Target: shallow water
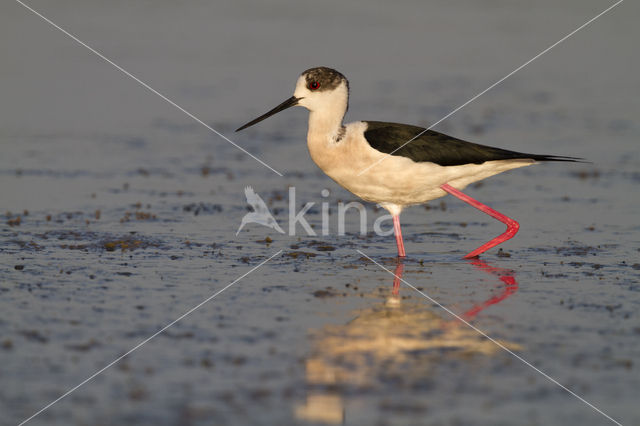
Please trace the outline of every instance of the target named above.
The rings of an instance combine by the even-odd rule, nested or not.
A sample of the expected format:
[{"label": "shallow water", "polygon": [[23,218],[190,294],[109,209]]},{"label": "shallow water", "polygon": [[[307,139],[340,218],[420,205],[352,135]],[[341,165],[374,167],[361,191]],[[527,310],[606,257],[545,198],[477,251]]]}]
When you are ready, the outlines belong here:
[{"label": "shallow water", "polygon": [[[393,276],[355,250],[359,250],[393,272],[396,268],[394,240],[371,233],[374,219],[385,213],[368,204],[368,234],[360,235],[356,211],[347,214],[346,236],[337,235],[336,203],[355,200],[313,166],[305,147],[306,112],[290,110],[238,135],[231,131],[289,96],[299,71],[321,64],[338,68],[351,79],[351,106],[347,119],[377,119],[429,125],[608,6],[600,2],[494,4],[489,2],[372,4],[259,3],[115,4],[37,1],[29,4],[283,173],[281,178],[140,86],[15,3],[1,5],[2,99],[0,103],[0,212],[0,411],[3,424],[17,424],[280,250],[277,256],[38,416],[29,424],[489,424],[608,424],[605,418],[403,283],[394,291]],[[459,258],[503,230],[501,224],[450,197],[404,211],[402,217],[407,253],[402,278],[621,423],[640,424],[637,402],[640,354],[640,228],[637,75],[637,6],[627,2],[436,127],[457,137],[516,150],[585,157],[594,164],[543,164],[499,175],[466,190],[472,196],[519,220],[519,235],[474,263]],[[331,205],[330,235],[284,235],[252,223],[235,235],[246,209],[244,189],[249,184],[261,195],[286,231],[289,204],[288,187],[295,184],[297,208],[309,200],[317,203],[305,216],[315,230],[322,229],[321,202]]]}]

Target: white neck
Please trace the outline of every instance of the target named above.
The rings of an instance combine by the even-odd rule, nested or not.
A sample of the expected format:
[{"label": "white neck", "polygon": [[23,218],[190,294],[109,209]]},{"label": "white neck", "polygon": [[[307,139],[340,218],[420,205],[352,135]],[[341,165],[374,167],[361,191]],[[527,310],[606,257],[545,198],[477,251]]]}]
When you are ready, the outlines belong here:
[{"label": "white neck", "polygon": [[330,109],[324,109],[320,111],[310,111],[308,127],[309,136],[326,138],[331,141],[335,142],[342,131],[342,122],[346,111],[346,107],[342,108],[337,108],[335,107]]},{"label": "white neck", "polygon": [[309,120],[308,136],[317,141],[325,141],[334,142],[338,141],[343,133],[342,124],[348,105],[348,89],[344,84],[330,92],[322,92],[317,94],[321,96],[310,97],[302,100],[300,104],[305,107],[310,111]]}]

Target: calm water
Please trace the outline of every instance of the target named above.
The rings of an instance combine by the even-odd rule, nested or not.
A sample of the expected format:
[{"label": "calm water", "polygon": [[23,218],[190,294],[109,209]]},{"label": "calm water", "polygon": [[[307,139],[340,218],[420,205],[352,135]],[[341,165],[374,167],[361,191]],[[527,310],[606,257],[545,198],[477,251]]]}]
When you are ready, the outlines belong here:
[{"label": "calm water", "polygon": [[[329,2],[187,2],[119,3],[34,1],[29,4],[284,174],[279,177],[14,2],[0,5],[0,212],[0,423],[16,425],[278,251],[282,253],[35,418],[28,424],[155,425],[224,424],[528,425],[609,424],[608,420],[404,284],[394,291],[392,275],[359,254],[358,249],[392,271],[396,270],[394,238],[373,235],[372,222],[384,212],[368,204],[368,234],[360,235],[357,213],[349,212],[345,236],[337,236],[336,205],[355,199],[316,169],[305,148],[306,112],[292,109],[238,135],[232,130],[290,96],[298,73],[317,64],[337,68],[351,79],[351,106],[346,120],[373,119],[429,125],[612,4],[605,2],[437,2]],[[544,164],[496,176],[466,191],[520,221],[519,236],[472,263],[459,258],[501,231],[503,226],[451,197],[406,210],[402,217],[408,258],[403,269],[404,279],[625,425],[640,424],[636,393],[640,386],[640,236],[638,190],[640,180],[637,27],[638,6],[627,1],[437,127],[460,138],[521,151],[585,157],[593,164]],[[249,184],[265,199],[281,226],[287,230],[288,186],[296,186],[296,206],[317,202],[305,217],[317,230],[322,227],[321,201],[331,205],[330,236],[283,235],[253,223],[234,235],[247,208],[243,191]]]}]

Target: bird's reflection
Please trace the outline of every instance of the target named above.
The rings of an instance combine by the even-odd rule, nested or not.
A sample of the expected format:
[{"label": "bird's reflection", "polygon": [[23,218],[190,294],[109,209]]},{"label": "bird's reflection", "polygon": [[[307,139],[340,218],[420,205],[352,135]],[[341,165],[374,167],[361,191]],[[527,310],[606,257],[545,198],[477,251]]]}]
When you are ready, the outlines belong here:
[{"label": "bird's reflection", "polygon": [[498,304],[518,291],[518,283],[515,278],[515,273],[511,270],[492,266],[480,259],[473,259],[469,263],[474,267],[498,278],[503,289],[498,295],[490,297],[481,303],[476,305],[461,315],[466,320],[472,319],[482,311],[492,305]]},{"label": "bird's reflection", "polygon": [[[344,422],[346,414],[344,394],[363,392],[391,383],[409,387],[420,386],[433,382],[433,367],[440,362],[453,359],[466,360],[478,355],[490,356],[501,349],[457,319],[425,304],[422,298],[400,296],[405,265],[401,262],[396,265],[391,293],[384,302],[359,312],[357,317],[343,325],[329,325],[312,332],[313,349],[305,364],[306,379],[308,392],[304,402],[295,407],[295,416],[301,420],[331,424],[339,424]],[[501,293],[475,305],[459,316],[468,321],[489,307],[503,301],[517,291],[518,285],[513,271],[492,266],[482,260],[474,259],[469,263],[472,267],[495,277]],[[521,349],[517,344],[504,341],[499,342],[512,351]],[[407,296],[416,291],[407,287],[403,289]]]}]

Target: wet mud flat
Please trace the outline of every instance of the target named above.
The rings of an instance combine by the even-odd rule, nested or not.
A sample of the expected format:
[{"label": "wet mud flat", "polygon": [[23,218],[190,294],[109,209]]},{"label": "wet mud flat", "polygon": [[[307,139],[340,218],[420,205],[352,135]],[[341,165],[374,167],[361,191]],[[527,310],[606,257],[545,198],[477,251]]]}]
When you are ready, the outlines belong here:
[{"label": "wet mud flat", "polygon": [[[441,423],[508,424],[507,416],[525,416],[532,425],[576,421],[597,425],[598,415],[425,297],[429,296],[590,401],[633,420],[632,390],[638,387],[637,361],[640,258],[634,202],[628,203],[629,220],[594,221],[612,211],[610,185],[632,189],[639,177],[624,170],[605,170],[589,165],[573,170],[544,166],[526,169],[522,178],[498,177],[469,189],[476,197],[494,197],[493,205],[520,219],[523,229],[515,239],[475,261],[461,261],[460,256],[502,230],[500,226],[450,197],[407,210],[403,217],[408,257],[399,271],[392,238],[359,233],[358,212],[347,215],[346,235],[287,236],[253,223],[236,236],[241,217],[250,210],[244,203],[243,187],[258,174],[245,160],[219,170],[205,161],[184,161],[189,167],[122,164],[123,170],[99,175],[4,168],[3,183],[14,190],[47,190],[48,185],[72,187],[81,178],[81,189],[61,194],[49,209],[44,202],[4,213],[2,228],[2,305],[0,354],[4,387],[0,399],[9,425],[30,415],[272,255],[280,254],[41,415],[35,422],[114,424],[247,424],[299,423],[324,424],[386,424]],[[299,200],[318,200],[318,188],[330,187],[331,225],[335,225],[335,204],[353,199],[317,173],[296,172],[283,180],[263,174],[256,189],[286,230],[289,186],[295,183]],[[314,230],[322,228],[322,209],[312,207],[306,217]],[[573,188],[573,194],[548,190],[560,178]],[[369,205],[369,222],[383,212]],[[400,274],[416,290],[396,281],[392,273]]]}]

